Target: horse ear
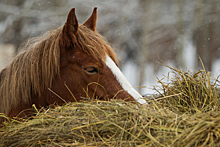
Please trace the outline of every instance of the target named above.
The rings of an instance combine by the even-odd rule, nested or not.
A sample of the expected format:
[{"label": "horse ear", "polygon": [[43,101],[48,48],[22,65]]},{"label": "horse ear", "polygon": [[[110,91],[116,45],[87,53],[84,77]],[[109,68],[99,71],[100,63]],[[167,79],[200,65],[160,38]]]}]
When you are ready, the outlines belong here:
[{"label": "horse ear", "polygon": [[72,34],[72,33],[76,35],[77,34],[78,26],[78,22],[77,18],[75,14],[75,8],[72,8],[69,13],[67,19],[66,23],[65,24],[64,28],[66,28],[65,32],[66,30],[68,34]]},{"label": "horse ear", "polygon": [[93,12],[89,19],[84,23],[84,25],[94,31],[96,31],[97,17],[97,7],[94,7]]},{"label": "horse ear", "polygon": [[69,13],[67,19],[67,20],[63,28],[60,40],[62,44],[65,44],[68,48],[71,44],[71,40],[73,44],[76,42],[76,36],[78,29],[78,22],[77,18],[75,14],[75,8],[72,8]]}]

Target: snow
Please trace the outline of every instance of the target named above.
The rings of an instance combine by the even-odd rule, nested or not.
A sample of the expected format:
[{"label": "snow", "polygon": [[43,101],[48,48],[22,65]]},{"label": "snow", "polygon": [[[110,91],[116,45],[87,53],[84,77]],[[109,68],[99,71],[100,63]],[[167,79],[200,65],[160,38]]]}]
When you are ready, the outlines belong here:
[{"label": "snow", "polygon": [[[44,0],[32,1],[24,0],[22,4],[18,5],[14,4],[10,4],[10,1],[0,2],[0,45],[13,44],[17,48],[31,36],[32,37],[38,36],[49,30],[56,28],[64,24],[68,13],[72,7],[76,7],[76,14],[80,23],[84,23],[85,21],[91,14],[93,7],[98,7],[98,19],[97,30],[106,37],[109,42],[117,49],[117,54],[120,60],[120,67],[125,76],[132,86],[137,90],[139,90],[139,86],[147,86],[140,90],[141,94],[151,93],[154,92],[153,85],[158,85],[156,78],[162,79],[163,75],[168,75],[169,69],[160,65],[157,73],[154,72],[155,59],[149,61],[148,57],[155,55],[154,49],[159,48],[157,51],[158,54],[165,50],[169,50],[171,55],[177,53],[182,46],[182,56],[177,55],[173,60],[171,56],[165,58],[170,66],[178,66],[182,60],[184,64],[179,67],[183,69],[187,68],[193,71],[197,68],[198,56],[196,53],[195,41],[192,39],[197,29],[203,26],[209,26],[214,22],[220,22],[219,17],[220,7],[216,7],[216,14],[213,6],[220,3],[220,2],[208,1],[193,1],[189,0],[179,1],[174,1],[170,0],[164,1],[114,0],[107,1],[99,0],[74,0],[62,1],[56,0],[52,1],[48,0]],[[216,52],[217,57],[213,63],[212,75],[220,75],[220,56]],[[140,70],[144,70],[145,74],[143,82],[143,85],[139,85]],[[162,44],[158,43],[171,39],[175,38],[170,45]],[[218,38],[213,38],[207,35],[205,39],[211,41],[215,40],[219,42]],[[140,69],[140,64],[144,60],[146,60],[144,69]],[[214,32],[220,37],[220,31],[218,26]],[[18,22],[20,23],[20,28],[15,29]],[[20,29],[20,33],[16,31]]]}]

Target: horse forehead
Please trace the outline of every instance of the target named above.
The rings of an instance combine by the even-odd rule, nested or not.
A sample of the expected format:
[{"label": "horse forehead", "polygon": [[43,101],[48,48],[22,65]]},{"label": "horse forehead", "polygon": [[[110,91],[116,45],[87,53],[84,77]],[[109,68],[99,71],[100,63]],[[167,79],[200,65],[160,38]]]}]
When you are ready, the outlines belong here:
[{"label": "horse forehead", "polygon": [[90,64],[95,64],[99,66],[100,67],[104,66],[103,65],[103,62],[102,61],[97,59],[91,55],[83,51],[77,51],[70,57],[74,60],[78,62],[83,65],[85,64],[89,64],[92,63]]},{"label": "horse forehead", "polygon": [[71,58],[74,58],[83,60],[87,58],[89,58],[89,54],[88,54],[82,50],[78,48],[74,48],[73,51],[73,53],[68,55],[70,56],[71,54]]},{"label": "horse forehead", "polygon": [[128,92],[135,100],[141,104],[146,104],[146,101],[142,99],[144,98],[130,85],[130,84],[120,70],[116,65],[114,61],[109,57],[107,56],[106,58],[106,62],[105,62],[107,66],[111,69],[112,73],[113,73],[120,84],[124,90]]}]

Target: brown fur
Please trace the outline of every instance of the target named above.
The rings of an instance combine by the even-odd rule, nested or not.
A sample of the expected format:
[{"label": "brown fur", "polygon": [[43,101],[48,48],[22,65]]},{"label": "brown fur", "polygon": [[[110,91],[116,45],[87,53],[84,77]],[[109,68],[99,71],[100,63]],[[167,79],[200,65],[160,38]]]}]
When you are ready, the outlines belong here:
[{"label": "brown fur", "polygon": [[[56,93],[67,101],[76,101],[64,85],[66,84],[76,97],[78,101],[82,96],[86,96],[97,91],[96,95],[100,97],[105,97],[108,95],[113,97],[122,88],[108,67],[103,65],[106,55],[110,56],[116,63],[117,58],[112,47],[109,44],[96,30],[97,11],[95,7],[92,15],[84,25],[79,25],[75,15],[75,11],[73,8],[69,13],[66,24],[62,27],[47,33],[41,37],[36,38],[29,41],[27,43],[23,48],[24,51],[17,56],[9,66],[2,70],[0,74],[0,113],[3,113],[12,117],[17,115],[21,111],[25,109],[30,108],[32,104],[36,104],[38,108],[55,102],[59,103],[65,103],[48,90],[49,87]],[[100,74],[91,75],[87,75],[82,68],[82,66],[92,65],[100,69]],[[105,90],[101,86],[97,87],[97,84],[90,84],[93,82],[99,82],[100,85],[107,86]],[[88,91],[87,95],[83,95],[88,87],[89,83],[92,91]],[[125,97],[129,95],[125,92],[121,92],[118,96]],[[72,56],[76,56],[75,60]],[[85,79],[82,81],[79,79]],[[0,117],[0,123],[2,121]]]},{"label": "brown fur", "polygon": [[105,61],[106,54],[110,57],[116,62],[117,58],[115,53],[114,53],[113,49],[110,45],[98,32],[94,32],[83,25],[81,25],[79,30],[78,31],[78,40],[77,40],[80,45],[84,51],[93,56],[93,57],[102,61]]}]

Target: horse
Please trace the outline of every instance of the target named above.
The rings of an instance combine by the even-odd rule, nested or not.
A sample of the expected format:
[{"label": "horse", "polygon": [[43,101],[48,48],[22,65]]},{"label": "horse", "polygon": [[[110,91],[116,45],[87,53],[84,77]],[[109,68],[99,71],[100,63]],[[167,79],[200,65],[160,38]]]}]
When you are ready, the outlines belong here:
[{"label": "horse", "polygon": [[[26,114],[20,114],[23,110],[30,109],[34,103],[37,108],[46,107],[52,104],[62,105],[68,102],[76,102],[88,99],[93,99],[108,100],[112,98],[125,100],[126,101],[137,101],[138,103],[145,104],[146,102],[140,94],[131,86],[118,67],[117,62],[117,58],[114,50],[104,37],[100,35],[96,29],[97,21],[97,7],[95,7],[89,19],[83,24],[79,24],[75,12],[75,8],[71,9],[67,17],[65,24],[57,29],[48,32],[42,36],[29,40],[23,48],[23,52],[16,56],[14,60],[4,69],[0,72],[0,113],[6,115],[11,118],[21,117]],[[5,120],[0,117],[0,124]]]}]

